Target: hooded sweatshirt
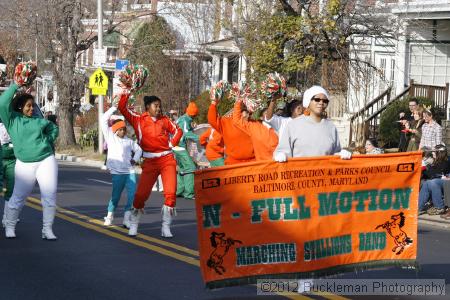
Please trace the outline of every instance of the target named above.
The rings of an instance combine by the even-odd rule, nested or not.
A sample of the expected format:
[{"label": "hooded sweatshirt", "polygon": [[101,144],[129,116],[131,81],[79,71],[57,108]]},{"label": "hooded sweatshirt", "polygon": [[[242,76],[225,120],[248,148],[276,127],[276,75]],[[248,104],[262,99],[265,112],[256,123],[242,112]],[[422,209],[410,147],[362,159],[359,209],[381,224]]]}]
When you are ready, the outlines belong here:
[{"label": "hooded sweatshirt", "polygon": [[39,162],[54,154],[54,144],[59,132],[58,127],[52,122],[45,119],[34,117],[30,117],[26,116],[21,113],[12,110],[11,102],[18,87],[16,84],[12,84],[0,97],[0,117],[4,124],[9,134],[14,145],[14,154],[21,162]]},{"label": "hooded sweatshirt", "polygon": [[249,135],[250,139],[252,142],[256,160],[258,161],[263,160],[272,160],[273,154],[278,144],[278,137],[274,129],[270,127],[270,125],[261,122],[255,121],[249,121],[242,119],[241,114],[241,101],[236,101],[234,106],[233,115],[233,124],[240,129]]},{"label": "hooded sweatshirt", "polygon": [[240,163],[254,161],[255,157],[252,143],[249,136],[244,132],[233,124],[232,116],[228,116],[220,117],[217,112],[216,104],[211,104],[208,111],[208,121],[210,125],[222,135],[225,147],[225,164],[227,165]]},{"label": "hooded sweatshirt", "polygon": [[116,107],[112,107],[107,111],[106,111],[102,117],[101,124],[102,132],[108,144],[108,152],[106,165],[112,174],[126,174],[135,173],[135,169],[131,163],[131,160],[138,162],[142,155],[142,150],[136,142],[127,137],[121,138],[116,135],[108,125],[108,122],[110,118],[117,109]]}]

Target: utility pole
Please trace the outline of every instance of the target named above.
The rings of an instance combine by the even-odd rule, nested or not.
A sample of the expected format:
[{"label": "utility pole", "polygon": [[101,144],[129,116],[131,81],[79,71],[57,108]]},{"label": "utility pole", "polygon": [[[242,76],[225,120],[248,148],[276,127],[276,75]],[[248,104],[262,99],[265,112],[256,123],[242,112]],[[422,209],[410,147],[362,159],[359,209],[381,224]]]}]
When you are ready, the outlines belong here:
[{"label": "utility pole", "polygon": [[[98,24],[98,41],[97,48],[99,49],[103,49],[103,8],[102,1],[104,0],[97,0]],[[103,95],[98,95],[98,149],[99,153],[103,153],[103,136],[101,128],[101,120],[103,113]]]}]

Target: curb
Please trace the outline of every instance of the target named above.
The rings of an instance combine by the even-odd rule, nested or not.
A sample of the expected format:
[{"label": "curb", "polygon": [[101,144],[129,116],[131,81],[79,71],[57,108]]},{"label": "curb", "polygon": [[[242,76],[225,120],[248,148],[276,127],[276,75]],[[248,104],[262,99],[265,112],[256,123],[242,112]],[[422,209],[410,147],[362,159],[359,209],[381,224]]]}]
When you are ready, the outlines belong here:
[{"label": "curb", "polygon": [[[101,168],[104,164],[104,162],[102,161],[86,159],[81,157],[74,156],[66,154],[59,153],[55,153],[55,158],[60,161],[62,161],[71,162],[81,166],[85,166]],[[142,173],[142,169],[140,167],[136,167],[136,174],[140,174]]]},{"label": "curb", "polygon": [[66,154],[57,153],[56,152],[55,157],[57,160],[70,162],[77,163],[84,165],[101,168],[103,166],[103,162],[101,161],[85,159],[80,157],[70,155]]},{"label": "curb", "polygon": [[422,215],[418,217],[419,224],[424,224],[436,226],[443,228],[450,228],[450,220],[441,219],[439,215],[434,216],[426,215]]}]

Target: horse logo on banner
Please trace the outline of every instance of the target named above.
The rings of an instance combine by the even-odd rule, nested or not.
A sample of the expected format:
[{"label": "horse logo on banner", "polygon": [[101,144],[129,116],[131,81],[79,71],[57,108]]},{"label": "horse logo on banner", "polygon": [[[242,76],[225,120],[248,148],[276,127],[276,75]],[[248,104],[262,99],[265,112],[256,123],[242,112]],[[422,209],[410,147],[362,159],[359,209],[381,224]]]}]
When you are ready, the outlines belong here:
[{"label": "horse logo on banner", "polygon": [[222,275],[227,270],[223,266],[223,260],[225,256],[228,252],[231,247],[235,244],[242,244],[242,242],[238,240],[235,240],[231,238],[226,238],[224,233],[212,232],[210,238],[211,245],[214,249],[209,258],[207,262],[207,266],[213,269],[217,274]]},{"label": "horse logo on banner", "polygon": [[397,255],[401,254],[406,246],[413,243],[413,240],[407,236],[407,234],[402,229],[405,223],[405,216],[402,212],[396,215],[392,215],[390,220],[382,224],[377,226],[375,229],[381,228],[385,230],[394,239],[395,245],[391,252],[396,252],[396,256]]}]

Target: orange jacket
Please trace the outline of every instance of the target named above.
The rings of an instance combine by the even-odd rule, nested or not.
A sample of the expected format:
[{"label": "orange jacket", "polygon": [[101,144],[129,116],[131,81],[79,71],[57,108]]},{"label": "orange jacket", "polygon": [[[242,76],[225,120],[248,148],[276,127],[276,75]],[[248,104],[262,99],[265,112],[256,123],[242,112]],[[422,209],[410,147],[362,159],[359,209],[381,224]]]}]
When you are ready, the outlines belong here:
[{"label": "orange jacket", "polygon": [[236,101],[233,112],[233,124],[240,129],[249,135],[254,149],[255,155],[257,161],[264,160],[273,160],[273,154],[278,144],[278,137],[274,129],[267,126],[260,122],[256,121],[247,121],[241,118],[241,101]]},{"label": "orange jacket", "polygon": [[248,135],[233,125],[232,117],[228,116],[220,117],[217,112],[216,104],[211,104],[208,111],[208,123],[222,135],[225,147],[224,151],[226,156],[225,161],[226,165],[234,164],[251,161],[255,160],[252,143]]},{"label": "orange jacket", "polygon": [[208,128],[200,137],[200,144],[206,147],[206,156],[209,161],[215,160],[218,159],[223,158],[224,152],[224,146],[222,136],[215,130],[211,128]]},{"label": "orange jacket", "polygon": [[[171,146],[177,146],[183,134],[182,130],[168,118],[164,116],[160,116],[154,121],[150,115],[146,112],[142,114],[138,114],[127,107],[128,95],[123,94],[120,99],[118,106],[119,110],[126,119],[134,128],[138,142],[138,143],[144,152],[159,153],[171,150]],[[170,135],[172,135],[172,139],[170,139]]]}]

